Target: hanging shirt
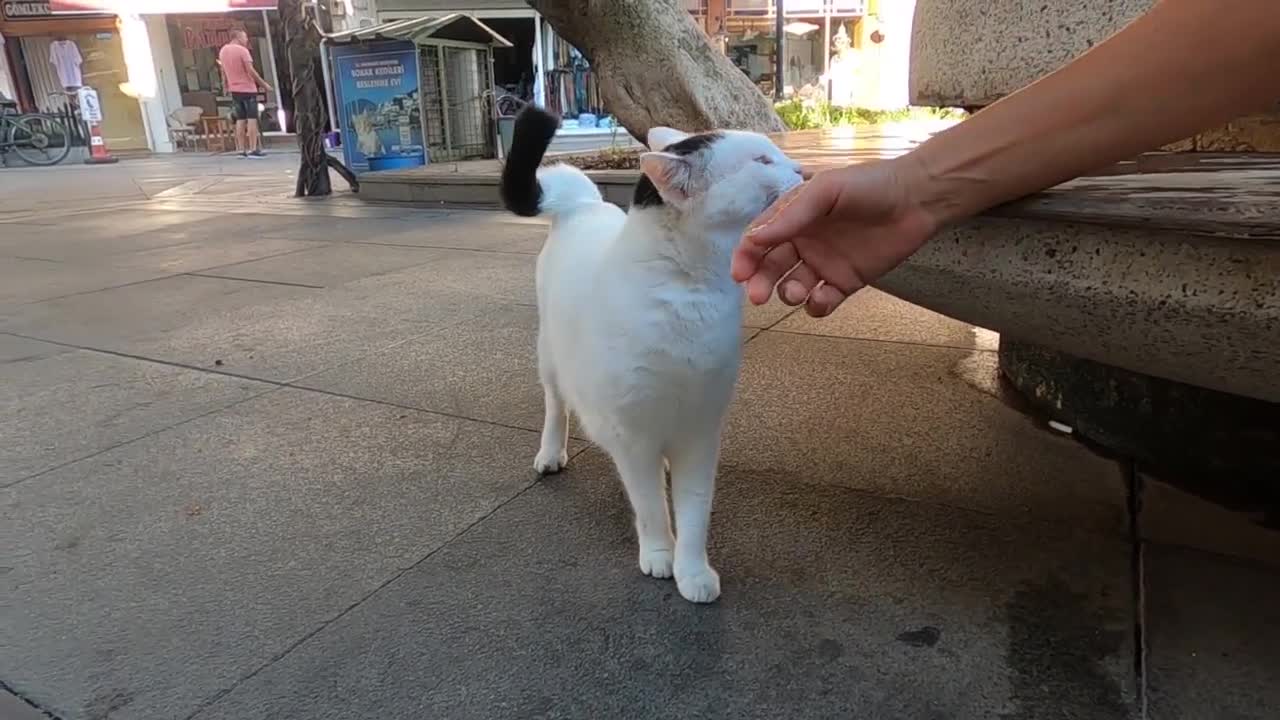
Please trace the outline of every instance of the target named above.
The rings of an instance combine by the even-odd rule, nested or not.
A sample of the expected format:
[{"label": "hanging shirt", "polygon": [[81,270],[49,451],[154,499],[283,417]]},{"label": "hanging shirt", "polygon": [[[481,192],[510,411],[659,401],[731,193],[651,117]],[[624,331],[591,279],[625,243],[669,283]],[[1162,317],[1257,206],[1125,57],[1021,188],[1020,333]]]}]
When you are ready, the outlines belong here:
[{"label": "hanging shirt", "polygon": [[77,46],[72,40],[56,40],[50,43],[49,61],[55,68],[61,86],[65,88],[72,87],[79,87],[83,84],[81,70],[82,58]]},{"label": "hanging shirt", "polygon": [[234,93],[256,93],[258,89],[256,81],[250,71],[253,61],[249,49],[233,42],[223,46],[218,55],[218,60],[225,74],[228,85],[223,91]]}]

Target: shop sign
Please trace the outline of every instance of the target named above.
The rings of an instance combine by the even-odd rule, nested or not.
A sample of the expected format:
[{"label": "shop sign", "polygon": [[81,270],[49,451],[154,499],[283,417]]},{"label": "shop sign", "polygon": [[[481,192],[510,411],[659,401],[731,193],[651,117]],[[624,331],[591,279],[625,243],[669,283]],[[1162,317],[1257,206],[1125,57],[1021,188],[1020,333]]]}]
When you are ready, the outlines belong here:
[{"label": "shop sign", "polygon": [[84,121],[93,124],[102,123],[102,112],[99,97],[96,91],[92,87],[84,86],[77,89],[77,99],[81,115]]},{"label": "shop sign", "polygon": [[247,10],[275,10],[278,4],[277,0],[48,0],[44,3],[30,3],[48,5],[53,14],[94,12],[98,13],[167,14],[223,12]]},{"label": "shop sign", "polygon": [[245,30],[245,24],[235,20],[224,18],[211,18],[207,19],[194,19],[180,22],[184,48],[191,50],[203,48],[219,48],[228,43],[232,32],[236,30]]},{"label": "shop sign", "polygon": [[[7,21],[47,20],[55,16],[50,0],[4,0],[0,5],[0,14]],[[91,13],[101,15],[102,13]]]}]

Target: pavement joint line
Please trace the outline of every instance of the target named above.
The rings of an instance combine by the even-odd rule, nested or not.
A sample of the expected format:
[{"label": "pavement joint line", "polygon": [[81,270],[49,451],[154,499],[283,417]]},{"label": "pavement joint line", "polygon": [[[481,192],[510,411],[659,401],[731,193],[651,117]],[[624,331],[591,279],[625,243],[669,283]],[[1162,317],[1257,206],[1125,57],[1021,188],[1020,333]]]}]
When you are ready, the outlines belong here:
[{"label": "pavement joint line", "polygon": [[460,247],[436,245],[418,245],[372,241],[350,240],[345,242],[350,244],[373,245],[395,247],[416,248],[426,250],[446,250],[464,252],[474,252],[492,254],[530,256],[536,256],[538,252]]},{"label": "pavement joint line", "polygon": [[[123,441],[8,483],[0,484],[0,489],[7,489],[71,465],[171,429],[252,400],[279,389],[290,389],[342,399],[368,403],[460,421],[534,434],[540,433],[540,429],[527,427],[438,410],[434,410],[299,384],[308,378],[334,370],[374,354],[451,327],[446,326],[393,344],[346,362],[319,370],[290,381],[281,381],[106,349],[81,345],[1,330],[1,334],[77,350],[166,366],[268,385],[270,389],[142,435]],[[570,434],[572,438],[579,440],[587,439]]]},{"label": "pavement joint line", "polygon": [[[503,255],[534,256],[538,255],[540,251],[525,251],[439,245],[426,245],[406,243],[399,243],[380,241],[325,238],[310,238],[286,237],[268,232],[259,237],[266,239],[283,239],[307,242],[353,245],[368,245],[409,249],[426,251],[441,250],[463,252],[472,252]],[[295,252],[309,249],[302,249]]]},{"label": "pavement joint line", "polygon": [[[212,279],[234,280],[319,289],[323,290],[324,286],[309,285],[279,281],[256,280],[207,274],[211,270],[218,270],[252,262],[280,257],[300,252],[312,251],[316,248],[299,248],[269,255],[203,268],[190,272],[173,273],[111,286],[82,291],[24,302],[24,306],[50,302],[153,282],[186,276],[201,277]],[[172,245],[159,246],[148,250],[166,249],[191,244],[194,240]],[[49,260],[49,262],[65,263],[66,261]]]},{"label": "pavement joint line", "polygon": [[285,281],[258,279],[223,275],[211,274],[206,271],[196,271],[179,274],[182,276],[218,279],[283,286],[313,289],[325,289],[325,286]]},{"label": "pavement joint line", "polygon": [[0,678],[0,692],[7,693],[43,716],[55,720],[61,720],[58,716],[51,711],[43,707],[38,703],[18,692],[4,681]]},{"label": "pavement joint line", "polygon": [[[19,223],[45,219],[61,219],[88,214],[99,213],[114,210],[127,209],[133,206],[144,205],[149,201],[136,199],[132,199],[85,207],[69,208],[51,208],[32,211],[22,211],[28,214],[0,219],[0,224]],[[51,226],[58,223],[50,223]]]},{"label": "pavement joint line", "polygon": [[1131,571],[1131,589],[1134,612],[1133,627],[1134,663],[1133,667],[1140,717],[1144,720],[1148,717],[1148,690],[1146,632],[1145,545],[1142,535],[1141,522],[1145,489],[1145,482],[1135,463],[1131,460],[1126,462],[1127,488],[1126,508],[1128,512]]},{"label": "pavement joint line", "polygon": [[763,328],[758,328],[756,332],[746,339],[743,344],[744,346],[750,343],[759,337],[767,331],[773,330],[776,326],[800,310],[800,306],[795,306],[789,311],[767,326]]},{"label": "pavement joint line", "polygon": [[80,462],[86,461],[128,445],[147,439],[189,423],[227,410],[246,402],[260,398],[278,390],[278,387],[270,387],[262,391],[220,407],[214,408],[164,427],[122,441],[80,457],[68,460],[33,474],[8,483],[0,485],[0,490],[7,490]]},{"label": "pavement joint line", "polygon": [[940,345],[902,340],[895,340],[880,338],[853,337],[764,328],[755,337],[759,337],[767,332],[783,335],[860,342],[866,342],[909,347],[928,348],[932,349],[971,353],[975,352],[986,353],[994,353],[998,351],[979,348],[968,348],[951,345]]},{"label": "pavement joint line", "polygon": [[[262,260],[272,259],[286,256],[302,252],[310,252],[315,250],[315,247],[303,247],[248,259],[201,268],[184,274],[208,273],[210,271],[229,268]],[[277,239],[288,239],[286,238],[274,238]]]},{"label": "pavement joint line", "polygon": [[150,278],[99,288],[71,293],[24,302],[21,306],[27,306],[62,300],[74,297],[123,288],[169,279],[180,276],[181,272],[176,274],[168,274]]},{"label": "pavement joint line", "polygon": [[9,255],[11,259],[23,260],[37,262],[41,262],[59,264],[67,264],[66,260],[61,260],[46,258],[16,255]]},{"label": "pavement joint line", "polygon": [[[262,672],[289,655],[295,650],[363,604],[375,595],[450,546],[456,541],[540,484],[545,478],[537,477],[522,488],[487,511],[406,567],[399,569],[370,591],[312,629],[258,667],[198,704],[192,712],[185,716],[184,720],[192,720]],[[586,451],[585,447],[572,455],[569,461]]]}]

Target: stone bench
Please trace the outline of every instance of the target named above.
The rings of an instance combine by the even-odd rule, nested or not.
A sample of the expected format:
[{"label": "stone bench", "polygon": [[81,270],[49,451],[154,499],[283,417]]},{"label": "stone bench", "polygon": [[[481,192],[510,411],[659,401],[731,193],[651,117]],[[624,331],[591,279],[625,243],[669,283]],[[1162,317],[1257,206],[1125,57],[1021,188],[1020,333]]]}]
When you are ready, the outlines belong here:
[{"label": "stone bench", "polygon": [[901,268],[882,280],[880,287],[907,300],[1016,339],[1043,345],[1102,363],[1234,394],[1280,403],[1280,156],[1220,156],[1201,154],[1155,154],[1013,203],[946,231]]},{"label": "stone bench", "polygon": [[[1046,345],[1095,361],[1208,388],[1275,402],[1280,401],[1280,155],[1152,154],[1000,208],[946,231],[904,266],[882,280],[879,287],[912,302],[1020,340]],[[365,174],[361,197],[433,205],[498,207],[497,166],[487,171],[430,175],[413,171]],[[613,170],[589,172],[611,202],[628,206],[637,172]]]}]

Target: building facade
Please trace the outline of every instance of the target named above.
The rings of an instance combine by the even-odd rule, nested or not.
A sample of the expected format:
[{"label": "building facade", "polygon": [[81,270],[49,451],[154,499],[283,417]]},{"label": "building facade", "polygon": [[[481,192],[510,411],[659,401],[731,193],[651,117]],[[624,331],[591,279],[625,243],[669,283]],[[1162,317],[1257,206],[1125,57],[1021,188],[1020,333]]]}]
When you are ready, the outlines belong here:
[{"label": "building facade", "polygon": [[[835,104],[880,109],[896,109],[908,106],[908,78],[911,26],[916,0],[783,0],[784,64],[783,97],[823,97]],[[774,95],[775,77],[777,0],[685,0],[685,5],[713,41],[769,96]]]},{"label": "building facade", "polygon": [[88,84],[98,91],[103,111],[102,132],[109,147],[122,150],[145,150],[149,148],[148,123],[142,106],[121,87],[129,78],[122,32],[115,15],[101,12],[72,15],[55,15],[49,2],[33,0],[3,0],[0,4],[0,92],[28,111],[60,112],[73,101],[75,88]]},{"label": "building facade", "polygon": [[[234,28],[247,31],[256,67],[273,88],[259,96],[261,126],[267,134],[290,132],[292,114],[291,80],[276,0],[0,0],[0,92],[27,110],[55,111],[68,102],[68,80],[96,88],[104,111],[103,132],[110,149],[171,152],[167,116],[182,106],[200,107],[206,115],[226,114],[230,104],[214,59]],[[837,104],[886,109],[906,106],[911,22],[915,0],[785,0],[784,5],[784,73],[781,81],[784,97],[825,98]],[[321,0],[336,31],[365,27],[392,20],[456,12],[471,13],[514,45],[494,52],[494,77],[499,94],[549,107],[567,118],[562,135],[616,133],[587,60],[522,0]],[[684,0],[684,5],[712,41],[768,96],[775,94],[776,0]],[[79,55],[79,77],[60,77],[56,59]]]}]

